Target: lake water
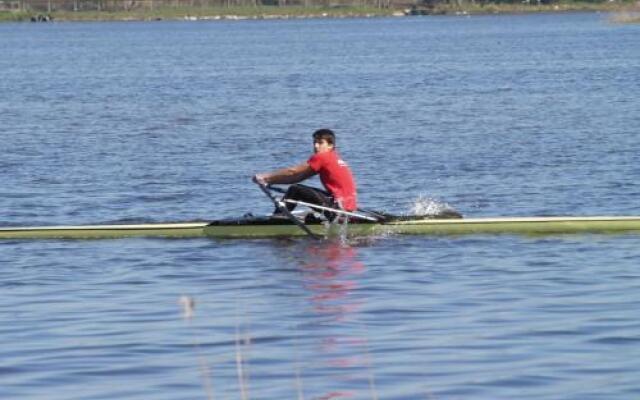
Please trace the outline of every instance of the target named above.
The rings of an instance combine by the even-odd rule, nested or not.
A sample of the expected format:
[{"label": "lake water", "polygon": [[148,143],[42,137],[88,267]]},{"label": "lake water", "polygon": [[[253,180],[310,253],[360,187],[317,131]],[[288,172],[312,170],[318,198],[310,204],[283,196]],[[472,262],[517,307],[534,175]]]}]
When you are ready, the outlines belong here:
[{"label": "lake water", "polygon": [[[304,161],[311,153],[311,132],[328,126],[337,132],[339,149],[357,176],[362,206],[398,213],[408,212],[420,197],[449,204],[467,216],[558,215],[638,215],[640,187],[640,25],[610,25],[605,14],[275,21],[0,24],[0,225],[78,224],[115,221],[177,221],[269,213],[270,203],[248,178],[254,173]],[[264,240],[239,241],[131,239],[96,241],[5,241],[0,244],[0,399],[640,399],[640,235],[574,235],[536,238],[505,235],[461,237],[387,237],[356,241]],[[195,300],[195,314],[187,319],[179,301],[183,295]]]}]

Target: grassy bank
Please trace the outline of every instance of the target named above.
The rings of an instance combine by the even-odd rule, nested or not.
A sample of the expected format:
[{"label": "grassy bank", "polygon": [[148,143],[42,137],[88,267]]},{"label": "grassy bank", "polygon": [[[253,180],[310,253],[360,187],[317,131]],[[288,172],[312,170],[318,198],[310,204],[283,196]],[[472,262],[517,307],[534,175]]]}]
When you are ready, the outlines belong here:
[{"label": "grassy bank", "polygon": [[[405,15],[408,10],[402,9],[367,7],[328,7],[312,6],[308,7],[296,6],[281,7],[267,6],[245,6],[243,7],[160,7],[153,9],[140,8],[128,11],[54,11],[50,13],[34,11],[0,11],[0,21],[29,21],[32,17],[42,14],[50,15],[54,21],[116,21],[139,20],[193,20],[244,19],[331,18],[396,16]],[[488,3],[483,5],[464,2],[461,6],[450,4],[439,4],[432,8],[418,8],[413,11],[417,13],[443,15],[467,14],[472,15],[583,11],[613,12],[625,17],[616,18],[616,22],[640,22],[640,16],[631,12],[631,2],[605,2],[601,3],[585,2],[571,2],[546,5],[542,4],[504,4]]]},{"label": "grassy bank", "polygon": [[[393,14],[394,10],[371,7],[308,7],[292,6],[286,7],[258,6],[238,7],[165,7],[153,9],[136,9],[128,11],[81,11],[77,12],[71,11],[54,11],[50,13],[44,13],[51,16],[55,21],[116,21],[139,20],[173,20],[196,19],[210,20],[225,19],[313,18],[338,18],[387,16]],[[29,21],[32,16],[43,13],[33,12],[0,12],[0,20],[11,21]]]},{"label": "grassy bank", "polygon": [[587,2],[561,2],[553,4],[538,4],[532,0],[531,4],[522,3],[512,4],[506,4],[488,3],[484,5],[467,3],[462,7],[456,7],[448,5],[436,6],[434,10],[445,14],[461,13],[470,14],[510,14],[529,13],[552,12],[618,12],[629,9],[631,3],[625,2],[605,2],[601,3]]}]

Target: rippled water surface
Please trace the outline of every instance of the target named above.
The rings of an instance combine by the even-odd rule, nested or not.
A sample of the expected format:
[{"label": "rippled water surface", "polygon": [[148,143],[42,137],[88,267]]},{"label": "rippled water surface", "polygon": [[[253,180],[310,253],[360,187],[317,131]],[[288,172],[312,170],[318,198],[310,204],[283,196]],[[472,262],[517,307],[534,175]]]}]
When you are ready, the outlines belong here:
[{"label": "rippled water surface", "polygon": [[[356,173],[363,206],[400,213],[410,211],[417,198],[434,198],[470,216],[519,215],[639,215],[640,26],[611,25],[603,14],[282,21],[0,24],[0,210],[0,225],[77,224],[116,221],[178,221],[270,212],[271,206],[249,179],[253,173],[305,160],[311,151],[310,134],[319,127],[332,127],[338,134],[338,147]],[[0,399],[639,399],[637,372],[640,368],[640,236],[569,235],[550,237],[488,236],[452,237],[387,237],[353,241],[265,240],[244,241],[129,239],[94,241],[3,241],[0,247]],[[193,316],[186,319],[179,301],[183,295],[196,301]]]}]

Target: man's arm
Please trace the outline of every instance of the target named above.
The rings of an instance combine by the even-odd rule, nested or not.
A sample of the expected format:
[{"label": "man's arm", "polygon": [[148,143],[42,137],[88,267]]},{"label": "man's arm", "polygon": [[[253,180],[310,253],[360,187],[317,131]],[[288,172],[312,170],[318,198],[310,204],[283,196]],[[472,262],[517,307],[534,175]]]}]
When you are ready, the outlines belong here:
[{"label": "man's arm", "polygon": [[305,163],[298,165],[285,168],[268,173],[261,174],[257,174],[253,177],[253,181],[257,183],[272,184],[292,184],[300,182],[311,177],[317,173],[305,162]]}]

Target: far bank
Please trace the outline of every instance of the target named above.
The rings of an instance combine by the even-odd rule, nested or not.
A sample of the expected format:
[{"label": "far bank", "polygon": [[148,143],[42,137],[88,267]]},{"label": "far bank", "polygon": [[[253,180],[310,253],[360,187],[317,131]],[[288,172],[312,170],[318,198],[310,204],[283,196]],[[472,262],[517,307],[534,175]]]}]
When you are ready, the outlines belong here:
[{"label": "far bank", "polygon": [[[614,13],[613,20],[617,22],[640,22],[640,6],[631,1],[576,2],[571,1],[550,3],[540,2],[495,3],[472,1],[446,2],[423,1],[411,5],[381,7],[377,6],[346,6],[340,5],[318,6],[184,6],[175,7],[167,6],[146,7],[138,6],[127,9],[96,7],[101,1],[93,1],[91,7],[84,3],[69,3],[62,3],[68,7],[54,6],[56,0],[46,0],[38,3],[38,7],[32,6],[20,8],[14,6],[20,2],[12,1],[13,8],[7,8],[7,1],[0,0],[0,21],[28,22],[69,21],[138,21],[171,20],[225,20],[270,19],[336,18],[399,17],[425,15],[466,15],[576,12],[605,12]],[[76,4],[75,8],[70,8],[70,4]],[[77,4],[85,4],[79,8]]]}]

